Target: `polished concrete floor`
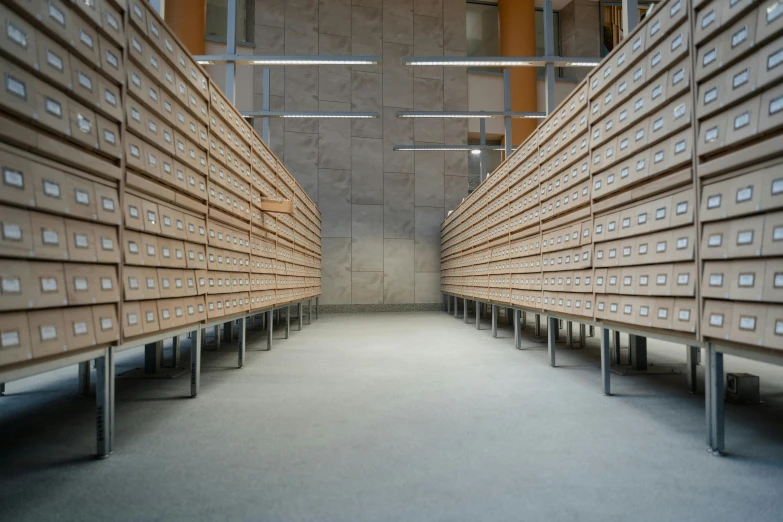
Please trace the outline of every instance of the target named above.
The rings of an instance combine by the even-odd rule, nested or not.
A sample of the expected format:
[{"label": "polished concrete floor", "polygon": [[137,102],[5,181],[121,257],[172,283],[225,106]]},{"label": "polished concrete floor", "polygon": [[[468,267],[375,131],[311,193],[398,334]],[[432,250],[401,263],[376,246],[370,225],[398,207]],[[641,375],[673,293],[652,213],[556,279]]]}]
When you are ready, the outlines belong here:
[{"label": "polished concrete floor", "polygon": [[[76,367],[9,384],[6,397],[0,398],[0,521],[89,520],[426,521],[595,520],[649,521],[781,520],[783,473],[783,369],[726,357],[726,370],[761,374],[763,405],[727,406],[726,457],[715,457],[705,452],[703,395],[689,395],[684,374],[612,377],[614,397],[602,396],[596,338],[583,350],[558,350],[558,368],[548,367],[545,345],[526,340],[521,351],[515,350],[510,329],[502,327],[499,339],[442,313],[403,314],[325,315],[268,352],[249,351],[245,369],[237,369],[235,348],[204,352],[201,396],[189,399],[189,379],[118,379],[115,452],[108,460],[94,460],[94,399],[75,399]],[[649,358],[655,365],[684,369],[685,348],[651,342]],[[119,357],[118,373],[142,366],[143,350],[134,350]],[[249,349],[263,347],[260,333],[250,335]]]}]

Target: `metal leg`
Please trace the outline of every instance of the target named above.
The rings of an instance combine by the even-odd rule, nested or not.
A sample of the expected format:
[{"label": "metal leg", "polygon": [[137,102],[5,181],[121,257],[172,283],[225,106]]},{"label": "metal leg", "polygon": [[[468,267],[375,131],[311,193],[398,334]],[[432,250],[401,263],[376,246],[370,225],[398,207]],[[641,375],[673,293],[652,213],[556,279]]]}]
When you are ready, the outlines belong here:
[{"label": "metal leg", "polygon": [[0,396],[4,396],[5,395],[5,391],[6,385],[5,383],[0,383]]},{"label": "metal leg", "polygon": [[200,382],[201,356],[201,351],[202,337],[200,334],[200,329],[196,329],[194,339],[191,340],[191,397],[197,397],[199,392]]},{"label": "metal leg", "polygon": [[715,454],[719,455],[724,449],[724,380],[723,355],[710,345],[707,347],[707,365],[705,375],[709,372],[709,385],[705,387],[706,409],[707,413],[708,435],[708,447]]},{"label": "metal leg", "polygon": [[221,345],[221,335],[220,325],[216,325],[215,327],[216,345],[216,349],[219,350]]},{"label": "metal leg", "polygon": [[589,331],[589,336],[591,337],[595,337],[595,333],[594,326],[590,326]]},{"label": "metal leg", "polygon": [[175,336],[173,339],[173,346],[172,359],[173,367],[178,368],[181,361],[181,349],[180,336]]},{"label": "metal leg", "polygon": [[515,345],[516,349],[521,349],[521,339],[520,320],[520,316],[521,312],[518,310],[513,310],[513,316]]},{"label": "metal leg", "polygon": [[285,339],[288,339],[290,334],[290,305],[286,307],[286,320],[285,335]]},{"label": "metal leg", "polygon": [[458,316],[458,299],[455,295],[454,298],[454,309],[453,314],[455,318]]},{"label": "metal leg", "polygon": [[476,329],[480,331],[481,325],[481,304],[477,299],[475,302],[475,315]]},{"label": "metal leg", "polygon": [[521,313],[521,329],[524,330],[526,329],[526,325],[527,321],[526,317],[526,313],[527,312],[523,311]]},{"label": "metal leg", "polygon": [[586,326],[584,323],[580,323],[579,328],[579,340],[580,348],[585,348],[586,344]]},{"label": "metal leg", "polygon": [[548,317],[547,322],[547,340],[549,360],[550,366],[554,367],[556,366],[555,353],[555,347],[556,335],[558,328],[558,319],[553,317]]},{"label": "metal leg", "polygon": [[492,304],[492,336],[493,338],[497,338],[498,321],[498,316],[497,318],[498,313],[497,306],[498,305]]},{"label": "metal leg", "polygon": [[161,368],[161,359],[163,352],[163,341],[158,341],[154,343],[145,344],[145,373],[154,374],[158,372]]},{"label": "metal leg", "polygon": [[96,418],[97,440],[97,455],[100,459],[108,457],[111,451],[111,389],[110,382],[111,378],[110,367],[111,366],[110,355],[112,348],[110,347],[106,349],[104,356],[96,359]]},{"label": "metal leg", "polygon": [[567,321],[566,324],[566,344],[569,349],[573,349],[573,325],[572,321]]},{"label": "metal leg", "polygon": [[[268,324],[267,329],[267,351],[272,349],[272,345],[273,330],[274,328],[272,318],[272,310],[267,312],[267,320]],[[301,324],[301,316],[300,318],[300,326]]]},{"label": "metal leg", "polygon": [[686,348],[688,389],[691,394],[696,394],[698,390],[697,383],[697,359],[700,348],[695,346],[687,346]]},{"label": "metal leg", "polygon": [[445,295],[446,307],[446,311],[447,315],[450,315],[451,313],[451,297],[447,295]]},{"label": "metal leg", "polygon": [[[78,387],[78,397],[85,397],[89,395],[90,391],[90,361],[86,361],[78,364],[78,376],[79,380]],[[0,387],[0,396],[4,391],[5,385],[3,383]]]},{"label": "metal leg", "polygon": [[535,336],[540,338],[541,334],[541,318],[540,314],[535,314]]},{"label": "metal leg", "polygon": [[315,300],[315,318],[317,321],[318,317],[319,299],[319,297],[316,297]]},{"label": "metal leg", "polygon": [[312,299],[308,299],[308,314],[307,312],[308,321],[307,323],[308,325],[312,323]]},{"label": "metal leg", "polygon": [[600,328],[601,367],[602,378],[604,393],[606,396],[611,395],[610,382],[610,340],[609,329],[605,328]]},{"label": "metal leg", "polygon": [[629,351],[632,359],[631,364],[634,369],[639,370],[646,370],[648,365],[647,356],[647,337],[636,335],[630,335]]},{"label": "metal leg", "polygon": [[240,321],[240,329],[238,343],[238,368],[242,368],[244,364],[246,348],[246,319],[244,316]]},{"label": "metal leg", "polygon": [[614,331],[614,339],[615,359],[615,363],[619,365],[621,361],[621,353],[620,332],[618,331]]}]

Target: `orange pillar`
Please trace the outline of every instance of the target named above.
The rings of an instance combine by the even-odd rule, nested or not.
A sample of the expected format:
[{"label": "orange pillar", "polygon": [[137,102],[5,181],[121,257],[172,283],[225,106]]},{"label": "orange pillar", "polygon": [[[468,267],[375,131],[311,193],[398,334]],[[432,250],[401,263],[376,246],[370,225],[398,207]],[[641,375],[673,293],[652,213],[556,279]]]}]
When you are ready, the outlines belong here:
[{"label": "orange pillar", "polygon": [[[499,43],[501,56],[536,56],[535,27],[535,0],[499,0]],[[536,67],[511,67],[510,71],[511,95],[511,109],[516,112],[537,112],[537,96]],[[537,128],[538,120],[530,119],[512,119],[512,140],[514,147],[520,144]]]},{"label": "orange pillar", "polygon": [[182,42],[192,55],[205,55],[206,11],[206,0],[165,0],[165,22]]}]

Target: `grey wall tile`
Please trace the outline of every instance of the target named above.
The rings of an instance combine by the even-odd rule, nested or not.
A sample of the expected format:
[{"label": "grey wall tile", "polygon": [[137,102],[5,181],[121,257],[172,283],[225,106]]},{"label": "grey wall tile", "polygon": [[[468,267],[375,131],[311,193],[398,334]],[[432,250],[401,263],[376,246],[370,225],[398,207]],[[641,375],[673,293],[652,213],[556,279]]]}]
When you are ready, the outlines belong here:
[{"label": "grey wall tile", "polygon": [[443,0],[444,38],[443,44],[444,48],[457,51],[467,51],[466,32],[466,1],[462,0]]},{"label": "grey wall tile", "polygon": [[389,107],[383,107],[383,164],[385,172],[414,173],[414,152],[393,151],[393,147],[397,145],[411,145],[414,141],[414,123],[412,118],[396,118],[397,108]]},{"label": "grey wall tile", "polygon": [[384,173],[384,238],[397,238],[414,239],[414,196],[415,178],[413,174]]},{"label": "grey wall tile", "polygon": [[[468,136],[468,122],[464,119],[447,119],[444,122],[445,143],[458,145],[467,144]],[[468,152],[464,151],[448,151],[444,153],[445,155],[445,174],[449,175],[466,176],[468,171]]]},{"label": "grey wall tile", "polygon": [[383,205],[359,205],[353,204],[352,209],[352,271],[356,272],[363,271],[383,271]]},{"label": "grey wall tile", "polygon": [[[256,53],[264,55],[285,55],[284,36],[284,29],[281,27],[277,27],[262,25],[256,25],[255,30],[255,39]],[[284,68],[278,67],[270,68],[270,94],[276,96],[284,96]],[[254,93],[263,94],[263,67],[253,67],[254,83]]]},{"label": "grey wall tile", "polygon": [[285,153],[286,159],[285,164],[288,170],[307,193],[312,200],[317,202],[318,194],[318,169],[317,165],[318,153],[318,135],[316,134],[285,132]]},{"label": "grey wall tile", "polygon": [[285,11],[285,46],[286,54],[297,55],[313,55],[318,54],[318,0],[286,0]]},{"label": "grey wall tile", "polygon": [[[451,111],[463,111],[468,110],[468,84],[467,69],[458,67],[444,67],[444,87],[443,102],[444,110]],[[466,52],[460,52],[445,50],[444,56],[466,56]]]},{"label": "grey wall tile", "polygon": [[351,170],[337,170],[319,169],[319,190],[318,207],[321,212],[322,224],[322,237],[343,237],[350,238],[352,225],[351,216]]},{"label": "grey wall tile", "polygon": [[415,299],[414,286],[414,241],[409,239],[384,239],[384,282],[383,303],[405,304],[413,303]]},{"label": "grey wall tile", "polygon": [[[423,78],[414,78],[414,110],[431,110],[438,111],[443,110],[443,80]],[[415,141],[435,143],[444,143],[444,119],[438,118],[416,118],[414,121],[414,137]]]},{"label": "grey wall tile", "polygon": [[[338,169],[351,169],[351,150],[350,119],[319,119],[318,162],[319,168]],[[337,111],[342,112],[349,111],[350,107],[348,103],[325,102],[321,101],[319,105],[319,110],[330,112]]]},{"label": "grey wall tile", "polygon": [[273,26],[283,28],[285,25],[285,8],[286,0],[255,0],[255,24]]},{"label": "grey wall tile", "polygon": [[319,0],[319,27],[318,29],[320,33],[350,37],[351,35],[351,0]]},{"label": "grey wall tile", "polygon": [[444,208],[420,207],[415,207],[415,272],[431,272],[440,270],[440,236],[441,224],[444,218]]},{"label": "grey wall tile", "polygon": [[[317,66],[292,66],[285,68],[285,82],[287,87],[285,91],[285,111],[318,111],[318,76],[319,72]],[[294,119],[284,119],[286,132],[297,132],[318,133],[318,120]]]},{"label": "grey wall tile", "polygon": [[383,303],[383,272],[352,272],[352,304],[379,304]]},{"label": "grey wall tile", "polygon": [[383,205],[383,143],[381,139],[369,138],[360,138],[354,137],[352,141],[351,149],[352,177],[352,202],[356,204],[369,205]]},{"label": "grey wall tile", "polygon": [[391,43],[383,43],[383,107],[395,107],[399,109],[413,109],[413,67],[406,67],[401,64],[401,57],[413,55],[413,48],[407,45]]},{"label": "grey wall tile", "polygon": [[[376,112],[381,113],[382,109],[383,85],[383,78],[382,74],[357,71],[353,71],[350,90],[351,100],[351,110],[355,112]],[[383,138],[383,118],[376,119],[356,119],[351,121],[352,131],[352,136],[358,137]]]},{"label": "grey wall tile", "polygon": [[[414,54],[417,56],[443,56],[443,19],[439,17],[425,16],[414,14]],[[443,67],[432,66],[418,67],[413,67],[414,71],[414,76],[426,78],[443,79]]]},{"label": "grey wall tile", "polygon": [[415,273],[415,303],[437,303],[441,302],[440,281],[440,271],[436,272],[419,272]]},{"label": "grey wall tile", "polygon": [[352,4],[355,6],[361,6],[368,7],[376,9],[382,9],[383,0],[352,0]]},{"label": "grey wall tile", "polygon": [[[382,36],[383,28],[383,12],[379,7],[378,9],[354,5],[352,9],[352,54],[355,56],[363,56],[374,55],[381,56],[383,52]],[[362,70],[368,72],[381,72],[382,68],[379,64],[374,66],[354,66],[353,70]]]},{"label": "grey wall tile", "polygon": [[383,5],[383,41],[388,42],[413,45],[413,0],[384,0]]},{"label": "grey wall tile", "polygon": [[324,304],[351,304],[351,238],[328,238],[324,237],[322,241],[322,296],[320,302]]},{"label": "grey wall tile", "polygon": [[423,15],[435,17],[443,17],[443,0],[414,0],[414,13],[418,15]]},{"label": "grey wall tile", "polygon": [[[319,67],[319,85],[318,96],[320,101],[333,101],[351,103],[351,70],[350,66],[331,65]],[[319,54],[326,56],[346,56],[351,54],[351,38],[329,35],[319,34]]]},{"label": "grey wall tile", "polygon": [[462,199],[468,195],[468,176],[453,176],[447,175],[445,178],[445,208],[446,212],[453,210],[461,203]]},{"label": "grey wall tile", "polygon": [[439,151],[422,151],[420,152],[415,152],[415,206],[443,207],[444,203],[444,180],[445,168],[444,153]]}]

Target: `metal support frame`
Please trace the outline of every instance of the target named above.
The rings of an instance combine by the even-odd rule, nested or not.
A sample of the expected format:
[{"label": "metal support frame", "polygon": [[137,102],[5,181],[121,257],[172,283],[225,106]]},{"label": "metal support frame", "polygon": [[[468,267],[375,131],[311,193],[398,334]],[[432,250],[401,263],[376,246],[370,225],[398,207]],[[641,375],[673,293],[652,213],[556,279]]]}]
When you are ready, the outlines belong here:
[{"label": "metal support frame", "polygon": [[301,301],[297,303],[298,321],[298,331],[302,331],[303,327],[303,304]]},{"label": "metal support frame", "polygon": [[610,330],[606,328],[599,328],[601,361],[601,371],[604,395],[611,395],[610,380],[610,351],[609,342],[610,344],[609,334]]},{"label": "metal support frame", "polygon": [[[90,382],[90,361],[85,361],[78,364],[78,397],[85,397],[89,395],[91,383]],[[4,390],[4,383],[0,392],[0,396]]]},{"label": "metal support frame", "polygon": [[566,345],[569,349],[573,348],[573,322],[571,321],[567,321],[566,328]]},{"label": "metal support frame", "polygon": [[537,313],[535,315],[535,329],[534,333],[535,337],[540,337],[541,335],[541,315]]},{"label": "metal support frame", "polygon": [[468,323],[469,314],[468,311],[469,308],[467,296],[463,301],[463,318],[465,323]]},{"label": "metal support frame", "polygon": [[[511,95],[510,72],[510,68],[506,67],[503,72],[504,88],[504,112],[511,112]],[[505,134],[504,138],[505,152],[505,158],[507,159],[511,156],[512,148],[512,121],[510,116],[504,116]]]},{"label": "metal support frame", "polygon": [[290,305],[286,306],[286,318],[285,335],[285,339],[288,339],[290,335]]},{"label": "metal support frame", "polygon": [[451,311],[451,298],[448,294],[444,294],[445,298],[446,307],[445,308],[447,315],[450,315]]},{"label": "metal support frame", "polygon": [[686,346],[687,373],[688,389],[691,394],[696,394],[698,390],[697,381],[697,365],[700,348],[696,346]]},{"label": "metal support frame", "polygon": [[108,347],[102,356],[96,359],[96,403],[97,457],[104,458],[109,456],[113,449],[114,417],[113,411],[114,403],[114,347]]},{"label": "metal support frame", "polygon": [[646,370],[648,365],[647,352],[647,338],[643,336],[633,334],[629,334],[629,351],[630,363],[633,369],[638,370]]},{"label": "metal support frame", "polygon": [[705,405],[707,432],[707,449],[718,456],[725,448],[724,431],[724,380],[723,353],[718,351],[715,347],[709,344],[706,350],[707,358],[705,368]]},{"label": "metal support frame", "polygon": [[201,372],[201,350],[202,344],[201,327],[197,325],[197,328],[191,337],[191,397],[197,397],[199,392]]},{"label": "metal support frame", "polygon": [[[547,116],[555,110],[557,104],[555,96],[555,64],[553,60],[545,64],[545,103]],[[554,47],[553,6],[551,0],[544,0],[544,32],[545,56],[554,56]]]},{"label": "metal support frame", "polygon": [[520,318],[520,314],[521,314],[520,310],[514,309],[513,312],[513,321],[515,345],[515,349],[521,349],[521,339]]},{"label": "metal support frame", "polygon": [[619,365],[621,361],[621,346],[620,331],[614,329],[613,335],[614,341],[615,359],[615,363]]},{"label": "metal support frame", "polygon": [[230,341],[228,342],[233,341],[234,337],[234,320],[233,320],[226,322],[224,325],[224,334],[225,340]]},{"label": "metal support frame", "polygon": [[[482,182],[486,179],[488,174],[487,169],[487,154],[486,149],[482,148],[480,151],[480,181]],[[480,144],[482,147],[486,146],[486,121],[483,117],[480,121]]]},{"label": "metal support frame", "polygon": [[492,323],[492,337],[497,339],[498,321],[498,309],[497,305],[493,304],[491,305]]},{"label": "metal support frame", "polygon": [[[272,314],[273,316],[273,312],[270,308],[270,310],[266,312],[267,320],[267,351],[272,350],[272,340],[273,336],[274,324]],[[301,324],[301,316],[300,318],[300,326]]]},{"label": "metal support frame", "polygon": [[547,344],[550,367],[556,367],[556,356],[555,352],[556,336],[558,329],[558,319],[552,316],[548,316],[547,321]]},{"label": "metal support frame", "polygon": [[318,317],[319,299],[319,298],[317,295],[315,298],[315,318],[317,321]]},{"label": "metal support frame", "polygon": [[586,346],[586,326],[584,323],[580,323],[579,326],[579,340],[580,348],[585,348]]},{"label": "metal support frame", "polygon": [[244,364],[246,349],[246,317],[242,317],[240,320],[240,328],[238,343],[238,368],[242,368]]},{"label": "metal support frame", "polygon": [[[266,112],[270,111],[270,91],[271,87],[270,74],[270,69],[266,66],[263,70],[263,83],[262,87],[263,91],[262,100],[262,110]],[[262,139],[267,146],[271,146],[270,141],[270,120],[268,116],[262,118]]]},{"label": "metal support frame", "polygon": [[[227,15],[226,50],[226,54],[230,56],[236,56],[236,30],[237,8],[237,0],[228,0]],[[236,99],[236,61],[226,61],[226,88],[225,93],[230,103],[234,104]]]},{"label": "metal support frame", "polygon": [[454,297],[454,309],[453,314],[455,318],[457,318],[458,312],[458,299],[455,295]]}]

